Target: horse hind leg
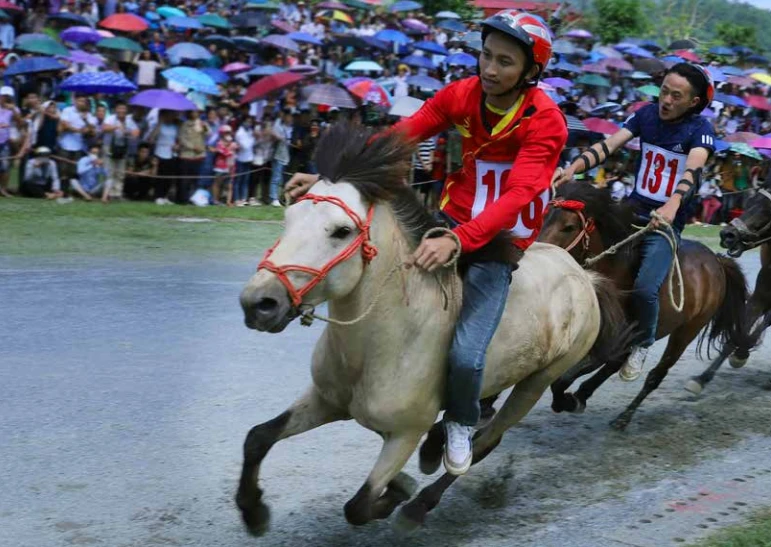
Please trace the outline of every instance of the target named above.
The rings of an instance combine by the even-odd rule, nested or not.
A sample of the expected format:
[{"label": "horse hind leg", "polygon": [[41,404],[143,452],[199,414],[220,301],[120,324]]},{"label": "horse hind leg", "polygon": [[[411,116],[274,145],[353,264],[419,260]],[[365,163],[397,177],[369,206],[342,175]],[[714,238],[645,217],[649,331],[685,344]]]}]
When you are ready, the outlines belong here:
[{"label": "horse hind leg", "polygon": [[580,408],[585,409],[588,400],[601,385],[620,370],[627,356],[626,355],[621,359],[611,361],[603,365],[597,373],[587,380],[583,382],[573,396],[578,402]]},{"label": "horse hind leg", "polygon": [[331,406],[321,398],[313,387],[299,399],[287,410],[275,418],[254,427],[248,432],[244,445],[244,461],[237,494],[235,500],[248,531],[254,535],[263,535],[269,527],[270,513],[268,506],[262,501],[263,492],[259,485],[259,471],[261,463],[272,446],[279,441],[334,421],[348,418],[347,413]]},{"label": "horse hind leg", "polygon": [[569,370],[558,379],[551,384],[552,399],[552,403],[551,407],[554,412],[559,413],[564,411],[581,413],[585,409],[586,401],[582,401],[574,394],[566,391],[579,376],[587,375],[601,367],[602,363],[591,360],[587,357]]},{"label": "horse hind leg", "polygon": [[695,395],[699,395],[710,381],[711,382],[715,374],[725,361],[728,356],[732,354],[736,348],[729,344],[726,344],[722,349],[720,353],[713,361],[708,368],[703,371],[700,375],[691,377],[686,383],[684,387],[685,390]]}]

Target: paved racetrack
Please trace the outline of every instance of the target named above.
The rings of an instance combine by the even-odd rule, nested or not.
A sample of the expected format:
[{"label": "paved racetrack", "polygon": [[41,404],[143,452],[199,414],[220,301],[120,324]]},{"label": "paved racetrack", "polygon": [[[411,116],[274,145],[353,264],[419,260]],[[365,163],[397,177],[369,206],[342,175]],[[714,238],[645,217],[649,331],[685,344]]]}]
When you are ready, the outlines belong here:
[{"label": "paved racetrack", "polygon": [[[676,545],[735,521],[754,507],[771,504],[771,392],[762,389],[771,376],[767,349],[758,350],[744,370],[723,369],[698,401],[681,389],[687,377],[703,369],[691,348],[662,386],[644,405],[626,433],[611,432],[607,424],[642,386],[612,380],[598,392],[584,415],[554,415],[545,397],[521,426],[509,432],[495,454],[453,487],[422,530],[407,538],[396,536],[387,521],[353,529],[344,520],[341,507],[363,482],[379,450],[379,438],[351,422],[332,425],[277,445],[262,467],[263,485],[274,515],[271,532],[258,540],[245,535],[233,502],[241,461],[241,444],[248,428],[281,412],[309,382],[308,358],[322,325],[304,328],[294,324],[280,335],[257,334],[244,328],[236,296],[255,267],[252,259],[149,262],[66,258],[4,258],[0,260],[0,304],[3,334],[0,348],[0,545],[12,547],[189,545],[193,546],[498,545],[596,547],[623,545]],[[741,259],[752,282],[759,264],[756,253]],[[405,469],[426,484],[413,459]]]}]

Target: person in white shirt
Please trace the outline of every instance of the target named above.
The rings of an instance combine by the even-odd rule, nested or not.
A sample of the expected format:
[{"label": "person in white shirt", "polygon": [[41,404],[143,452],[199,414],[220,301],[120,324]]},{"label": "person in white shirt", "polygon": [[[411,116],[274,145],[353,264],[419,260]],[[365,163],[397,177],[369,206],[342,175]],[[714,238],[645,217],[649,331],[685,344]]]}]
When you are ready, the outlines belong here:
[{"label": "person in white shirt", "polygon": [[105,186],[111,189],[111,197],[122,197],[128,151],[130,140],[139,137],[139,128],[128,114],[126,102],[118,101],[115,107],[115,113],[107,117],[102,127],[102,131],[104,135],[104,159],[107,175],[107,181]]},{"label": "person in white shirt", "polygon": [[247,202],[249,188],[250,184],[252,164],[254,160],[254,152],[256,141],[253,117],[247,116],[243,121],[235,134],[235,141],[238,146],[238,150],[236,154],[236,176],[234,184],[234,198],[236,206],[244,206]]},{"label": "person in white shirt", "polygon": [[76,165],[85,150],[86,142],[85,137],[89,137],[95,134],[97,123],[96,117],[89,112],[88,98],[84,95],[78,95],[73,97],[74,105],[64,108],[59,119],[58,129],[59,135],[58,140],[59,154],[66,159],[61,164],[63,189],[65,193],[69,190],[69,179],[77,178]]},{"label": "person in white shirt", "polygon": [[394,85],[393,96],[394,100],[407,96],[409,92],[409,86],[406,79],[410,76],[410,70],[408,66],[404,64],[400,64],[398,68],[398,74],[394,77],[395,87]]}]

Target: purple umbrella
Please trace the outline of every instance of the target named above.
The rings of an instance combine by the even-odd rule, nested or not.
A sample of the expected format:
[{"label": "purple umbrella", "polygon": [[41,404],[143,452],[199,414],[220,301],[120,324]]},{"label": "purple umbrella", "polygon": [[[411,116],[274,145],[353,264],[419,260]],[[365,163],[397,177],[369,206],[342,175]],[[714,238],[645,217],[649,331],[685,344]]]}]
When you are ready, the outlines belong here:
[{"label": "purple umbrella", "polygon": [[160,89],[149,89],[151,90],[142,91],[136,94],[129,102],[129,104],[153,108],[180,111],[197,110],[197,106],[183,95],[179,93],[168,90]]},{"label": "purple umbrella", "polygon": [[586,39],[593,38],[593,34],[587,30],[581,29],[575,29],[565,33],[565,36],[577,38],[581,38]]},{"label": "purple umbrella", "polygon": [[93,28],[84,26],[75,26],[64,30],[59,35],[62,41],[77,44],[97,43],[104,38]]},{"label": "purple umbrella", "polygon": [[403,58],[401,62],[410,66],[421,68],[433,69],[435,66],[431,60],[426,57],[413,54]]},{"label": "purple umbrella", "polygon": [[261,40],[262,43],[268,45],[281,49],[289,50],[295,52],[299,52],[300,49],[298,44],[293,40],[283,35],[271,34]]},{"label": "purple umbrella", "polygon": [[634,69],[633,65],[621,58],[607,58],[600,61],[599,65],[600,64],[606,67],[624,71],[633,71]]},{"label": "purple umbrella", "polygon": [[314,104],[327,105],[332,107],[356,109],[357,105],[347,90],[339,86],[326,84],[315,85],[308,98],[309,103]]},{"label": "purple umbrella", "polygon": [[278,20],[271,21],[271,25],[281,31],[287,33],[292,33],[298,30],[290,24],[284,21]]},{"label": "purple umbrella", "polygon": [[542,81],[550,85],[555,88],[568,89],[574,85],[571,81],[564,78],[556,77],[547,78]]},{"label": "purple umbrella", "polygon": [[88,53],[80,50],[72,50],[69,56],[65,57],[60,57],[68,60],[74,63],[78,63],[90,66],[100,67],[105,66],[106,62],[104,58],[101,55]]},{"label": "purple umbrella", "polygon": [[608,70],[605,66],[598,64],[586,64],[581,66],[581,70],[586,73],[603,74],[608,74]]},{"label": "purple umbrella", "polygon": [[406,28],[424,33],[428,33],[430,29],[426,24],[421,21],[411,18],[409,18],[402,21],[401,24]]},{"label": "purple umbrella", "polygon": [[320,71],[318,67],[311,65],[296,65],[290,68],[289,67],[289,72],[292,72],[309,75],[314,75],[319,73]]}]

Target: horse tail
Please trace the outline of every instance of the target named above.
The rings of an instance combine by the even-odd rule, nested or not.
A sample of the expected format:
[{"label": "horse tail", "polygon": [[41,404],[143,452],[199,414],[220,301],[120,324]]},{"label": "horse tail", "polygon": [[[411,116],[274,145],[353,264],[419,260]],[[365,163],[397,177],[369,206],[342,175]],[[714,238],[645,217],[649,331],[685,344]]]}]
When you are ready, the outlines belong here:
[{"label": "horse tail", "polygon": [[703,330],[698,340],[697,351],[700,355],[705,341],[707,345],[707,355],[713,349],[717,350],[726,344],[730,344],[735,348],[751,348],[752,344],[750,340],[749,327],[746,323],[746,309],[748,298],[747,280],[739,265],[734,259],[724,256],[718,255],[717,259],[723,271],[725,278],[725,295],[721,304],[711,321],[707,329]]},{"label": "horse tail", "polygon": [[591,272],[592,282],[598,302],[600,314],[600,329],[594,344],[590,350],[589,357],[593,363],[605,363],[622,358],[629,347],[635,335],[635,324],[629,324],[623,307],[621,303],[621,293],[611,280],[599,274]]}]

